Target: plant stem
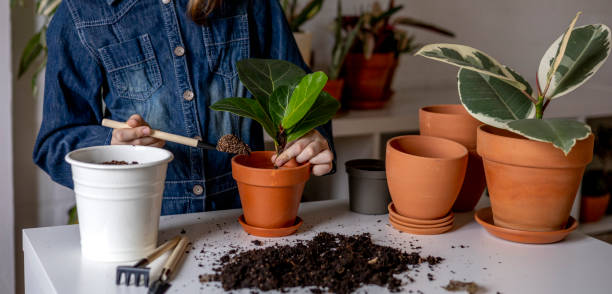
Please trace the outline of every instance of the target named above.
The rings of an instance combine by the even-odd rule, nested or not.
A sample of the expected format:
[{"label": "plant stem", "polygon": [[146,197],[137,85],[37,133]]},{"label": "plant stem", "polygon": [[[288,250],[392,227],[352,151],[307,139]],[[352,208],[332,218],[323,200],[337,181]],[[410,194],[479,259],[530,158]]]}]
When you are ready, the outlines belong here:
[{"label": "plant stem", "polygon": [[544,97],[541,95],[538,96],[538,101],[536,104],[536,119],[542,119],[543,115],[543,111]]}]

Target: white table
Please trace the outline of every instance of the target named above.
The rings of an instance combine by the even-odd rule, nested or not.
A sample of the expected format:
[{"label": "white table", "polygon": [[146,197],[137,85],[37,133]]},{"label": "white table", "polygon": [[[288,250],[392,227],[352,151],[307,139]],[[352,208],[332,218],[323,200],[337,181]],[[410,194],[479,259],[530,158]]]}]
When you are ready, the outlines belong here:
[{"label": "white table", "polygon": [[[451,293],[439,288],[451,279],[473,281],[486,288],[487,293],[602,293],[612,293],[612,246],[576,231],[569,235],[563,242],[549,245],[528,245],[509,242],[491,236],[473,220],[473,212],[456,215],[455,228],[449,233],[433,236],[423,236],[400,233],[388,225],[387,215],[373,216],[356,214],[349,211],[346,199],[305,203],[301,205],[299,215],[305,220],[297,235],[274,239],[258,238],[246,234],[236,220],[242,211],[234,210],[162,217],[160,227],[160,241],[171,238],[184,229],[193,242],[194,250],[190,250],[176,276],[168,293],[221,293],[220,283],[200,284],[197,275],[212,272],[213,265],[231,246],[245,248],[261,248],[252,244],[251,240],[261,240],[266,247],[276,243],[285,244],[297,239],[307,239],[322,231],[347,234],[370,232],[375,243],[393,246],[410,251],[409,242],[422,247],[422,254],[440,256],[447,259],[432,272],[436,281],[429,281],[426,274],[430,272],[427,266],[421,266],[419,273],[413,271],[409,274],[416,281],[405,286],[405,290],[420,290],[426,293]],[[25,258],[25,271],[26,293],[88,293],[146,293],[145,288],[114,286],[116,264],[95,263],[82,259],[80,253],[78,226],[59,226],[54,227],[27,229],[23,231],[23,247]],[[368,286],[358,290],[370,293],[386,292],[386,288]],[[153,272],[159,272],[160,260],[153,265]],[[292,289],[292,293],[297,292],[311,293],[308,289]],[[249,289],[233,293],[250,293]]]}]

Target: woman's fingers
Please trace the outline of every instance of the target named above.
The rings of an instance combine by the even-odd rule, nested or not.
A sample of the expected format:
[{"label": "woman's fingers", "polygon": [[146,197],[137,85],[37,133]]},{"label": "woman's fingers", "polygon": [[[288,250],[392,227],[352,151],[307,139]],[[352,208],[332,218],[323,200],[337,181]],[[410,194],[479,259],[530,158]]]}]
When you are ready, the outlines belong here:
[{"label": "woman's fingers", "polygon": [[165,141],[150,137],[152,132],[149,126],[140,115],[134,113],[126,122],[130,128],[118,129],[113,130],[111,142],[112,145],[137,145],[158,147],[162,147],[165,145]]},{"label": "woman's fingers", "polygon": [[309,160],[310,163],[314,165],[329,164],[333,161],[333,153],[328,149],[322,152],[321,152],[314,157]]},{"label": "woman's fingers", "polygon": [[298,163],[302,163],[310,160],[311,159],[316,156],[324,150],[326,146],[323,146],[322,142],[317,140],[315,140],[311,142],[304,148],[303,148],[301,152],[297,155],[296,160]]},{"label": "woman's fingers", "polygon": [[148,125],[144,122],[144,120],[140,115],[136,114],[135,114],[131,116],[130,117],[126,122],[131,128],[133,128],[144,125]]},{"label": "woman's fingers", "polygon": [[332,164],[330,163],[326,164],[314,165],[312,169],[312,174],[316,176],[321,176],[326,174],[330,172],[332,168]]},{"label": "woman's fingers", "polygon": [[303,150],[310,142],[311,141],[306,138],[302,138],[295,141],[295,142],[285,149],[283,153],[276,158],[275,158],[274,162],[276,166],[283,166],[286,162],[295,157],[299,155]]},{"label": "woman's fingers", "polygon": [[131,144],[131,141],[144,137],[150,136],[150,128],[147,126],[143,126],[139,127],[133,128],[117,129],[113,130],[113,140],[118,144]]}]

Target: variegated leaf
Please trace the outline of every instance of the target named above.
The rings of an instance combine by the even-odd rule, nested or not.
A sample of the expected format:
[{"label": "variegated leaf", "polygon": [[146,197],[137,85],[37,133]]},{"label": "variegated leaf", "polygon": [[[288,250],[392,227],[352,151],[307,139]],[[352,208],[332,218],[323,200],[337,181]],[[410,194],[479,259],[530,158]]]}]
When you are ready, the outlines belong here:
[{"label": "variegated leaf", "polygon": [[485,53],[477,49],[468,46],[455,44],[429,44],[421,48],[416,54],[428,58],[471,70],[494,77],[522,90],[526,90],[529,86],[518,80],[506,69],[506,67]]},{"label": "variegated leaf", "polygon": [[[572,91],[587,81],[601,66],[609,56],[611,47],[610,45],[611,39],[610,30],[606,25],[600,24],[578,27],[573,29],[569,38],[565,51],[557,69],[554,73],[551,80],[545,97],[554,99],[562,96]],[[539,66],[538,73],[540,88],[544,91],[546,87],[547,76],[555,62],[555,58],[560,48],[562,41],[564,35],[561,35],[548,49],[541,60]]]},{"label": "variegated leaf", "polygon": [[587,125],[579,121],[567,119],[524,119],[513,121],[508,123],[508,129],[529,139],[537,141],[552,143],[556,148],[561,149],[567,156],[577,141],[587,138],[591,133],[591,128]]},{"label": "variegated leaf", "polygon": [[531,100],[522,92],[518,89],[493,76],[484,74],[465,68],[460,68],[458,75],[458,88],[461,102],[472,116],[484,123],[495,127],[507,129],[507,124],[512,121],[522,119],[535,117],[535,107]]}]

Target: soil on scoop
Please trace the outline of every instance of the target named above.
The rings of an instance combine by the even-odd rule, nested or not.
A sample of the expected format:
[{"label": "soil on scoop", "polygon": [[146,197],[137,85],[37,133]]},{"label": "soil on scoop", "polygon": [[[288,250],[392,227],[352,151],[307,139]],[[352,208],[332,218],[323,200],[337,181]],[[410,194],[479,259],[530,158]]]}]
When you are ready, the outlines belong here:
[{"label": "soil on scoop", "polygon": [[226,134],[218,140],[216,149],[221,152],[231,153],[236,154],[243,154],[248,155],[251,151],[250,147],[239,138],[234,135],[230,134]]},{"label": "soil on scoop", "polygon": [[431,256],[423,257],[417,252],[408,253],[391,247],[373,244],[369,233],[351,236],[321,232],[311,240],[299,241],[293,245],[275,246],[245,251],[232,256],[227,254],[220,258],[220,267],[214,269],[215,274],[200,275],[200,282],[220,281],[225,291],[247,288],[257,288],[264,291],[279,289],[283,291],[292,287],[314,287],[311,292],[320,293],[327,291],[338,293],[350,293],[363,285],[370,284],[386,287],[392,292],[402,292],[402,281],[393,275],[406,272],[422,263],[427,263],[431,266],[437,265],[445,259]]},{"label": "soil on scoop", "polygon": [[106,165],[133,165],[140,164],[136,161],[132,161],[131,163],[129,163],[126,161],[121,161],[113,160],[111,161],[106,161],[101,163],[101,164]]},{"label": "soil on scoop", "polygon": [[476,283],[472,282],[465,282],[453,280],[450,280],[448,284],[448,285],[441,287],[448,291],[453,292],[464,291],[470,294],[474,294],[478,292],[480,288]]}]

